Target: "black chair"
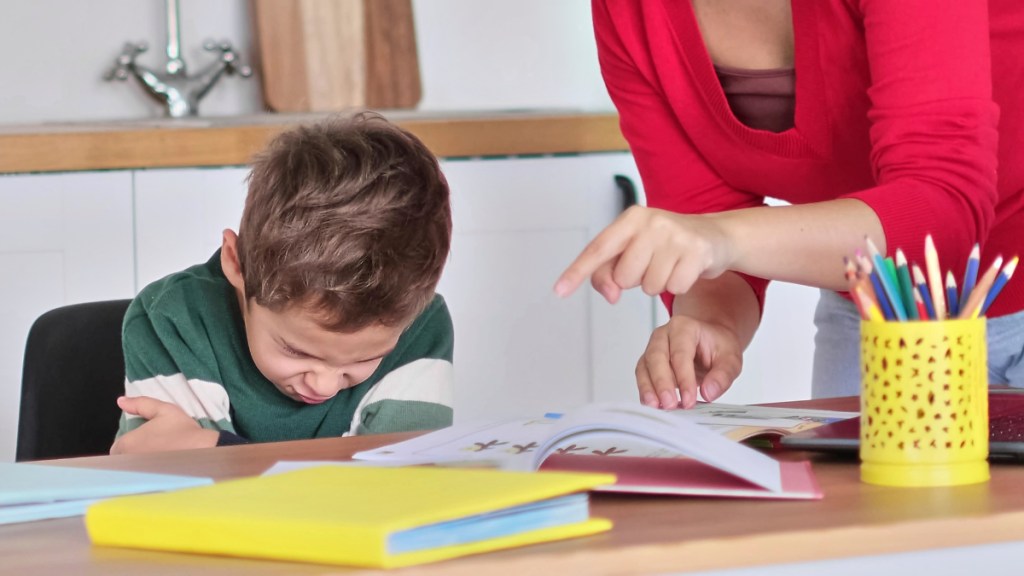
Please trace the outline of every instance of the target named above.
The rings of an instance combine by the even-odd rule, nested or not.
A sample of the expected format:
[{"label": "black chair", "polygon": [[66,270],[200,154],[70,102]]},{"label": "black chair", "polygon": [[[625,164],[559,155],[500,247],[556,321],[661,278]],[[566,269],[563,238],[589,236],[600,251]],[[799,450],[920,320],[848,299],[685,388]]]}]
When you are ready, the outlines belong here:
[{"label": "black chair", "polygon": [[124,392],[124,361],[121,343],[121,326],[130,300],[114,300],[64,306],[45,313],[34,322],[26,339],[16,454],[16,461],[22,461],[102,454],[107,454],[117,430],[120,412],[115,399]]}]

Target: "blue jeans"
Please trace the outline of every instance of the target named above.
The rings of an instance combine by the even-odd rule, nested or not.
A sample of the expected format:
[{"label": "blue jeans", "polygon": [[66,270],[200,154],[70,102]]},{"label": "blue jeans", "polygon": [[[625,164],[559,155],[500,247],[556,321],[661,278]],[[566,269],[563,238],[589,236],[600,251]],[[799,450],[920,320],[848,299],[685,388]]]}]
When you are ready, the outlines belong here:
[{"label": "blue jeans", "polygon": [[[853,303],[832,291],[823,289],[813,318],[816,326],[815,348],[812,377],[812,398],[859,395],[859,339],[860,317]],[[989,382],[993,384],[1007,384],[1013,387],[1024,388],[1024,311],[1009,315],[987,320],[987,334]]]}]

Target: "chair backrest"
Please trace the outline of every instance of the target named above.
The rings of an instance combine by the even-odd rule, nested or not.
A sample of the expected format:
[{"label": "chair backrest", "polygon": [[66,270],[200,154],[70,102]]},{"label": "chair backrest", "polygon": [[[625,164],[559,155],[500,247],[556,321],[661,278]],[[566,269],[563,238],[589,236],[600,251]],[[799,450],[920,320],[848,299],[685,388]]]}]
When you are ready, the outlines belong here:
[{"label": "chair backrest", "polygon": [[24,360],[16,456],[21,461],[101,454],[107,454],[117,430],[120,412],[115,399],[124,392],[124,361],[121,340],[121,326],[130,300],[114,300],[64,306],[45,313],[33,323],[27,339]]}]

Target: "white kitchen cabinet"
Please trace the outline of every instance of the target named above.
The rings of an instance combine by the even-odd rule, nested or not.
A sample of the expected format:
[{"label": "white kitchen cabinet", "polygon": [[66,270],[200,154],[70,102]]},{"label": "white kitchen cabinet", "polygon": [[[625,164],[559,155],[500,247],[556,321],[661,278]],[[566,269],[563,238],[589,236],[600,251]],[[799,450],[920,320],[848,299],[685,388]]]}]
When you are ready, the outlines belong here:
[{"label": "white kitchen cabinet", "polygon": [[[617,305],[609,305],[587,285],[563,301],[553,294],[552,283],[586,244],[623,209],[623,197],[613,178],[625,174],[643,194],[632,158],[626,152],[546,157],[448,160],[441,163],[452,190],[454,229],[451,257],[438,289],[449,303],[456,329],[456,419],[463,420],[524,415],[567,408],[585,402],[636,399],[633,370],[653,328],[667,317],[660,303],[636,290],[627,291]],[[208,259],[220,245],[223,228],[237,229],[245,198],[247,167],[226,167],[0,176],[0,372],[0,462],[14,459],[24,339],[33,320],[45,311],[69,303],[130,297],[149,282]],[[777,283],[771,285],[763,325],[746,355],[744,374],[722,401],[743,403],[809,398],[815,289]]]},{"label": "white kitchen cabinet", "polygon": [[[451,309],[456,332],[456,413],[458,419],[528,414],[621,396],[632,397],[631,370],[653,324],[653,302],[641,293],[630,293],[618,306],[609,306],[587,287],[562,302],[550,290],[559,273],[603,226],[621,211],[621,195],[612,178],[619,173],[637,177],[629,154],[599,154],[565,157],[453,160],[441,162],[452,191],[454,232],[451,258],[439,286]],[[138,286],[207,259],[219,245],[222,228],[237,229],[245,194],[245,168],[150,170],[135,175],[136,234]]]},{"label": "white kitchen cabinet", "polygon": [[142,170],[134,172],[137,270],[136,274],[137,290],[166,275],[206,261],[221,246],[222,232],[226,227],[237,231],[244,204],[247,188],[245,180],[250,170],[240,167],[202,168]]},{"label": "white kitchen cabinet", "polygon": [[126,172],[0,176],[0,340],[0,461],[14,461],[25,340],[32,322],[43,313],[59,306],[81,302],[132,297],[134,290],[132,227],[131,174]]},{"label": "white kitchen cabinet", "polygon": [[451,257],[438,289],[448,301],[456,328],[456,418],[460,420],[537,414],[544,411],[561,410],[590,401],[633,397],[633,367],[653,325],[653,300],[639,292],[628,293],[617,306],[609,306],[587,285],[563,301],[551,291],[556,278],[594,236],[622,210],[621,194],[613,179],[615,174],[627,174],[639,183],[631,156],[625,153],[558,157],[446,161],[443,166],[453,192],[454,236]]},{"label": "white kitchen cabinet", "polygon": [[[622,210],[622,197],[612,178],[618,173],[629,177],[636,186],[643,204],[642,186],[631,156],[627,152],[549,157],[454,160],[441,162],[452,191],[454,234],[451,258],[438,289],[449,302],[456,328],[457,417],[498,417],[565,408],[586,401],[635,400],[634,365],[646,346],[652,328],[668,320],[663,305],[636,289],[625,292],[619,304],[609,305],[587,285],[563,302],[554,296],[550,288],[560,272],[598,232]],[[148,170],[135,172],[137,286],[204,260],[219,246],[222,228],[237,228],[244,201],[246,168]],[[813,316],[819,290],[775,281],[769,287],[761,327],[744,356],[744,371],[721,401],[742,404],[809,398],[814,335]]]}]

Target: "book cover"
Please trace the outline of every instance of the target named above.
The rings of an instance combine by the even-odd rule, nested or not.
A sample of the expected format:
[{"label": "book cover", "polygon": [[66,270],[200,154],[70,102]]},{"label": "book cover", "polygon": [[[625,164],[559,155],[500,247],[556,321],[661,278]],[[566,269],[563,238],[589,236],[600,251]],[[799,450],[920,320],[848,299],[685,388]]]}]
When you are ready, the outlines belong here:
[{"label": "book cover", "polygon": [[515,470],[553,469],[609,472],[619,477],[616,484],[596,488],[605,491],[707,496],[797,499],[816,499],[822,496],[808,462],[781,462],[736,440],[764,433],[778,435],[846,417],[847,413],[707,404],[693,410],[662,411],[631,403],[590,404],[561,414],[549,414],[539,418],[460,424],[396,444],[357,453],[355,459],[379,462],[404,462],[408,464],[478,462]]},{"label": "book cover", "polygon": [[215,485],[169,493],[111,499],[89,507],[85,525],[94,544],[101,545],[382,568],[405,566],[493,550],[598,533],[610,529],[610,521],[590,518],[586,490],[615,480],[608,474],[552,473],[536,474],[495,470],[424,467],[396,468],[321,466],[267,476],[222,482]]},{"label": "book cover", "polygon": [[100,499],[115,496],[160,491],[211,484],[212,479],[186,476],[91,469],[24,463],[0,463],[0,524],[30,521],[79,515],[84,513],[88,505]]}]

